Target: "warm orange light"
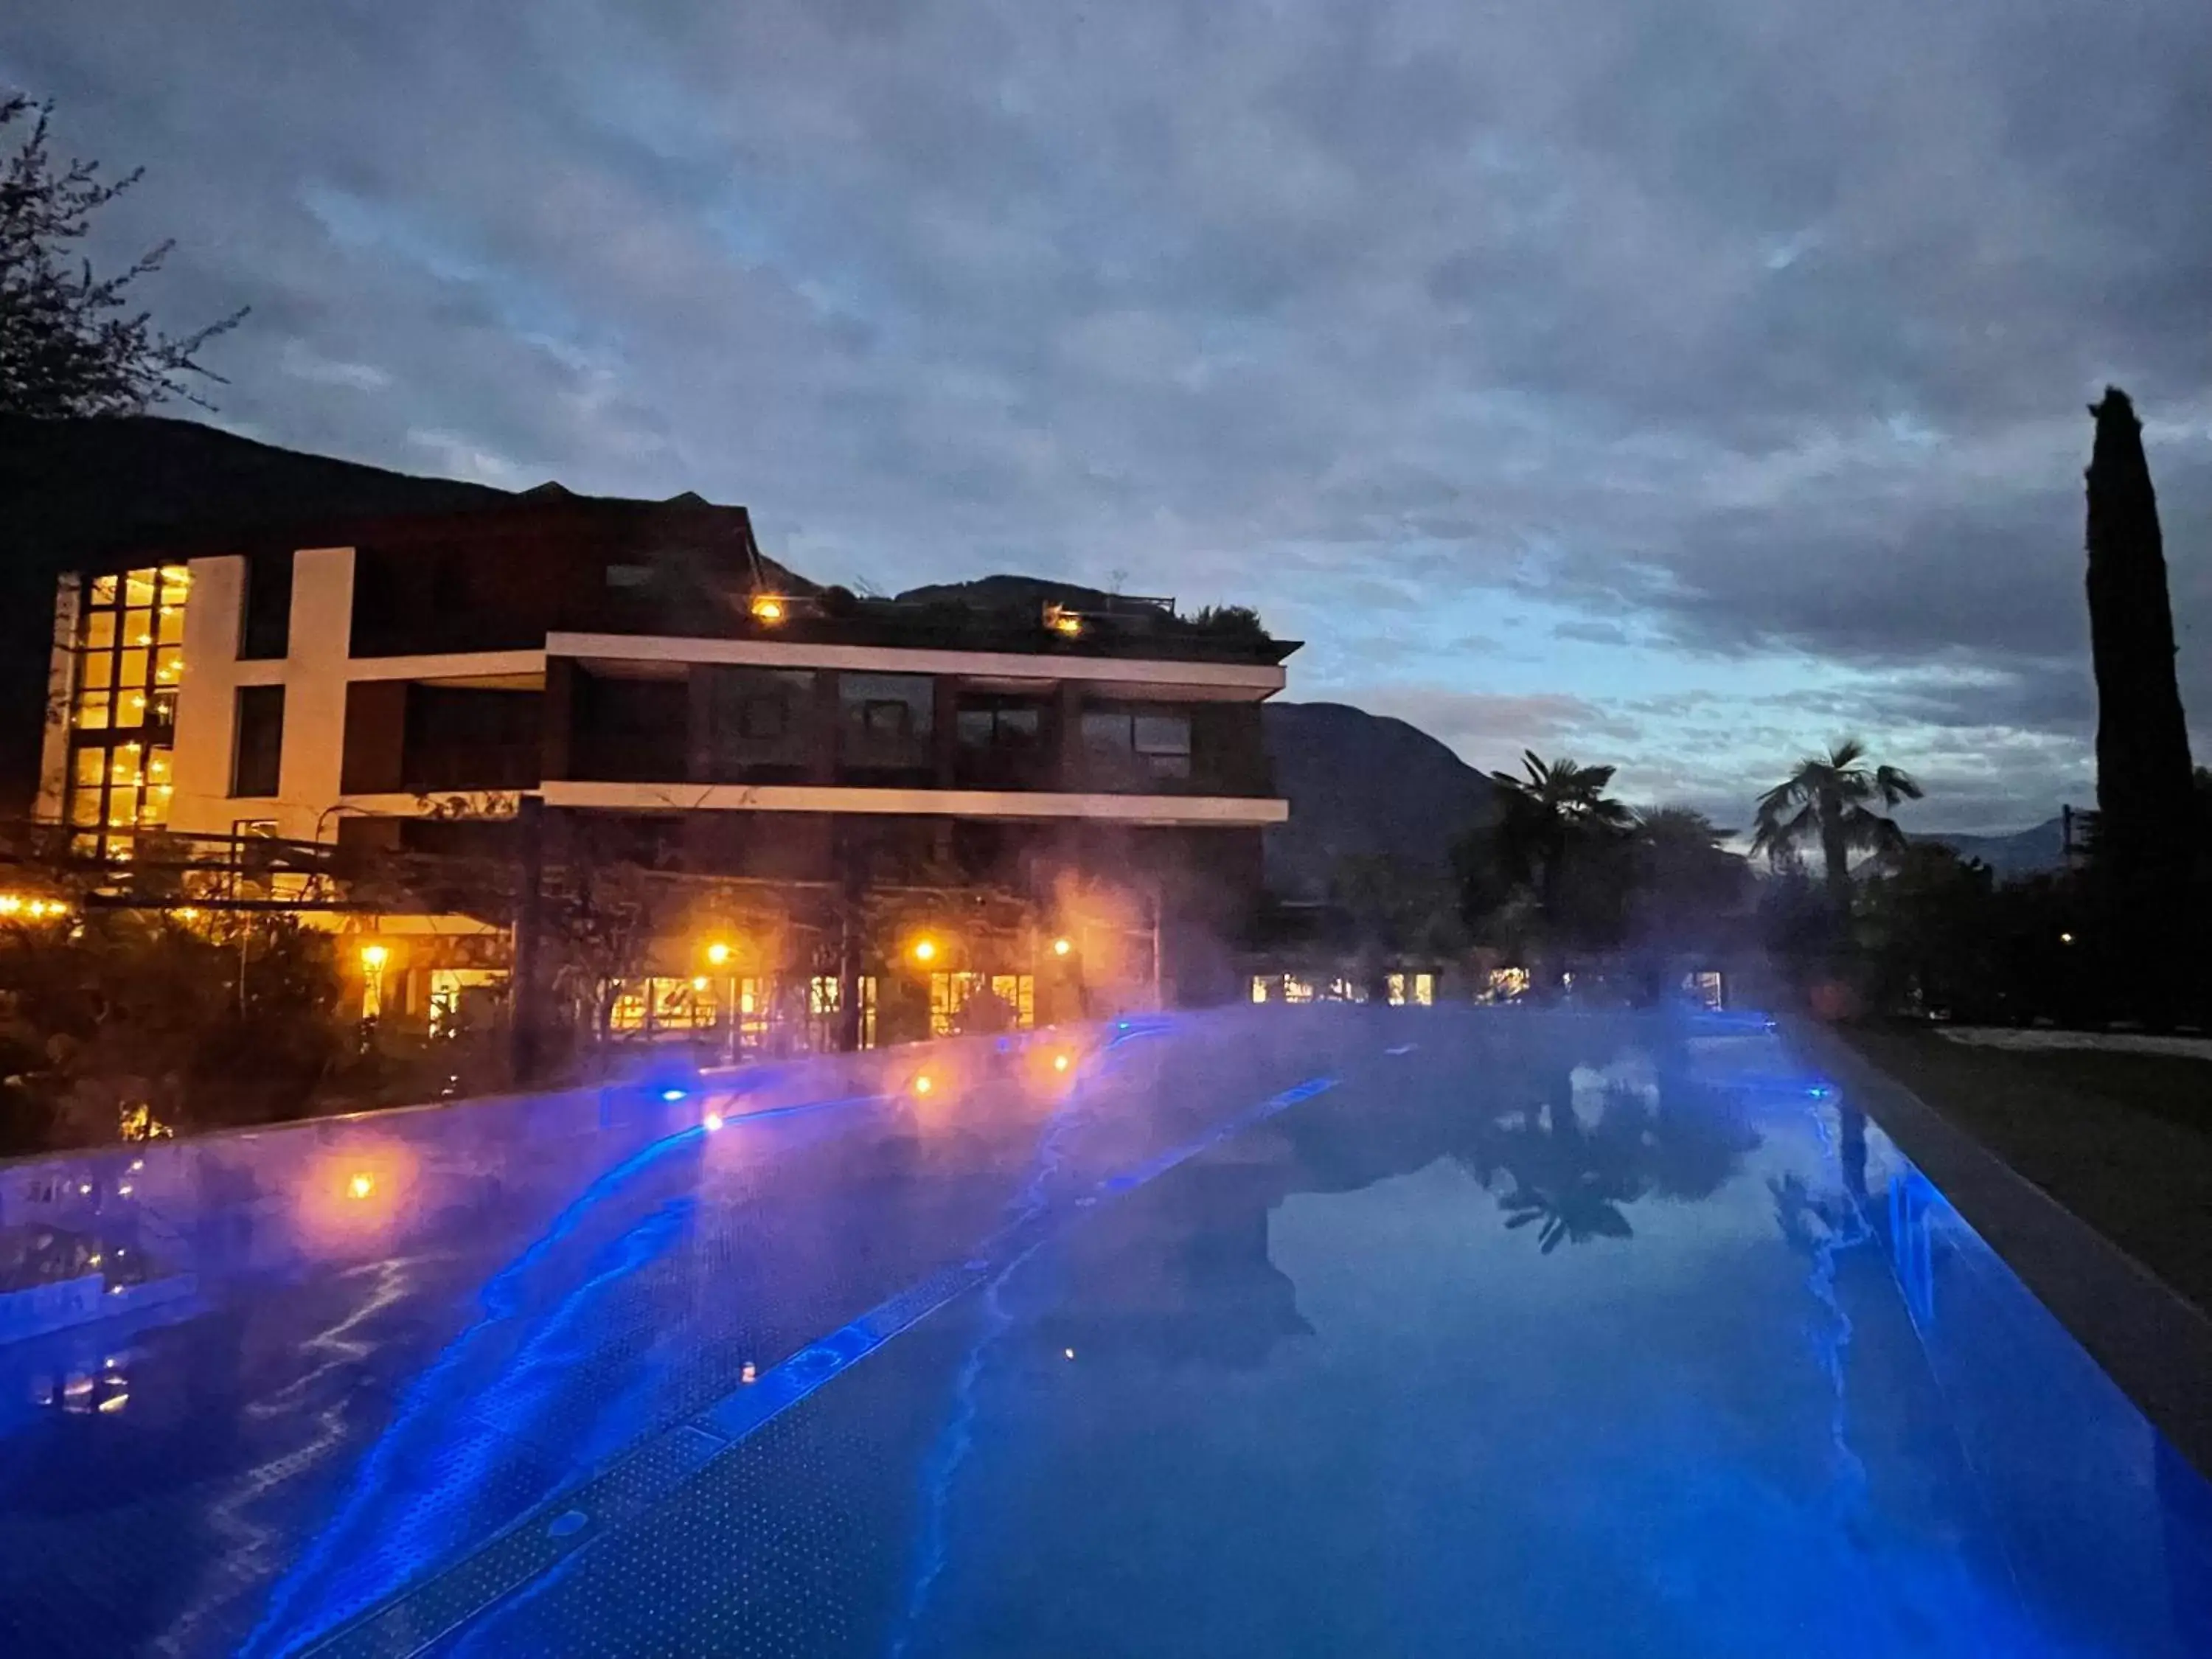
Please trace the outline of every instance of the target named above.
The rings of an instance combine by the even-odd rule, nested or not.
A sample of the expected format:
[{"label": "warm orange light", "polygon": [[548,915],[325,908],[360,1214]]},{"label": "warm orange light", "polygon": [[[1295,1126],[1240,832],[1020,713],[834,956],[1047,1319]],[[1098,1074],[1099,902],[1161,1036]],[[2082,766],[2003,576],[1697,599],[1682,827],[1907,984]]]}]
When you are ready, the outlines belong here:
[{"label": "warm orange light", "polygon": [[2062,932],[2059,936],[2060,943],[2069,945],[2074,942],[2074,934],[2069,932]]},{"label": "warm orange light", "polygon": [[926,1096],[931,1093],[934,1085],[932,1078],[925,1073],[916,1076],[913,1083],[913,1091],[918,1096]]},{"label": "warm orange light", "polygon": [[771,625],[778,623],[785,618],[786,606],[779,597],[763,593],[753,598],[750,607],[751,614],[757,621]]},{"label": "warm orange light", "polygon": [[911,948],[912,956],[918,962],[927,963],[934,959],[938,953],[938,947],[934,940],[926,936],[915,941]]},{"label": "warm orange light", "polygon": [[1054,1065],[1055,1071],[1064,1073],[1069,1069],[1071,1063],[1070,1057],[1064,1054],[1054,1055]]},{"label": "warm orange light", "polygon": [[364,968],[372,972],[380,971],[387,963],[389,955],[387,948],[380,944],[373,944],[362,947],[360,957]]},{"label": "warm orange light", "polygon": [[1072,948],[1071,941],[1064,937],[1054,939],[1051,947],[1054,954],[1059,957],[1065,957],[1071,953]]},{"label": "warm orange light", "polygon": [[710,982],[709,979],[704,975],[694,976],[691,981],[691,987],[696,991],[702,992],[708,989]]},{"label": "warm orange light", "polygon": [[703,1126],[709,1132],[718,1131],[723,1127],[726,1121],[720,1112],[709,1112],[703,1117]]},{"label": "warm orange light", "polygon": [[1047,628],[1066,637],[1078,637],[1083,633],[1085,625],[1081,617],[1057,605],[1046,606],[1043,615],[1044,624]]},{"label": "warm orange light", "polygon": [[719,941],[708,944],[706,950],[707,959],[711,965],[722,966],[729,962],[732,953],[731,947],[726,943]]},{"label": "warm orange light", "polygon": [[349,1179],[346,1189],[349,1196],[356,1200],[367,1200],[374,1192],[376,1185],[374,1176],[366,1171],[356,1171]]}]

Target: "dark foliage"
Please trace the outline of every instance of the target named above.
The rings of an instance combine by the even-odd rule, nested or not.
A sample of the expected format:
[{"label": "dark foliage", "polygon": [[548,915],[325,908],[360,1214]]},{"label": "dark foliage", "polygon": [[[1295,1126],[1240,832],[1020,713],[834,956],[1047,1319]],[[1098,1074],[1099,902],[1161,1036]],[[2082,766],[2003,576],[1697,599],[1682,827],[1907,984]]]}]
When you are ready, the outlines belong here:
[{"label": "dark foliage", "polygon": [[76,927],[8,922],[0,933],[0,1151],[112,1141],[128,1117],[139,1111],[175,1131],[273,1121],[298,1115],[341,1054],[344,1038],[335,1017],[338,992],[330,936],[272,917],[198,927],[149,913],[94,910]]},{"label": "dark foliage", "polygon": [[117,274],[100,275],[72,248],[89,234],[92,216],[139,180],[137,170],[111,181],[101,179],[98,164],[77,160],[58,165],[49,150],[51,106],[16,95],[0,99],[0,131],[28,118],[29,127],[12,154],[0,160],[0,412],[45,418],[134,413],[172,397],[204,404],[193,386],[219,379],[196,360],[200,349],[242,319],[244,310],[179,337],[156,330],[148,313],[131,309],[131,285],[160,268],[173,244],[161,242]]},{"label": "dark foliage", "polygon": [[1821,852],[1826,890],[1832,911],[1839,920],[1850,911],[1851,859],[1861,854],[1890,860],[1902,853],[1907,842],[1901,830],[1882,810],[1922,796],[1920,786],[1896,766],[1869,764],[1865,744],[1854,737],[1833,743],[1827,753],[1802,758],[1790,775],[1762,796],[1757,805],[1752,853],[1780,865],[1793,862],[1808,845]]},{"label": "dark foliage", "polygon": [[2125,972],[2147,1017],[2165,1019],[2187,1007],[2197,980],[2196,817],[2186,726],[2177,684],[2174,635],[2155,496],[2142,445],[2141,425],[2124,392],[2112,386],[2092,410],[2096,421],[2092,459],[2087,473],[2087,587],[2099,706],[2097,750],[2100,819],[2096,864]]}]

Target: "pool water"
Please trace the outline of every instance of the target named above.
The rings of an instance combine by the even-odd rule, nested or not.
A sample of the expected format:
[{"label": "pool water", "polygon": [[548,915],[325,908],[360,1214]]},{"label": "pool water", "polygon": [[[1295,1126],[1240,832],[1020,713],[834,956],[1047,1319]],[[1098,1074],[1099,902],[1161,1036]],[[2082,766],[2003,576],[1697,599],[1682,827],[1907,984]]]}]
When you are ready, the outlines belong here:
[{"label": "pool water", "polygon": [[46,1654],[796,1655],[799,1654],[2176,1655],[2212,1653],[2212,1493],[1882,1133],[1755,1021],[1498,1011],[1293,1008],[1179,1018],[1015,1045],[955,1044],[743,1074],[670,1101],[647,1088],[354,1121],[4,1172],[0,1222],[134,1246],[158,1300],[0,1348],[0,1650]]}]

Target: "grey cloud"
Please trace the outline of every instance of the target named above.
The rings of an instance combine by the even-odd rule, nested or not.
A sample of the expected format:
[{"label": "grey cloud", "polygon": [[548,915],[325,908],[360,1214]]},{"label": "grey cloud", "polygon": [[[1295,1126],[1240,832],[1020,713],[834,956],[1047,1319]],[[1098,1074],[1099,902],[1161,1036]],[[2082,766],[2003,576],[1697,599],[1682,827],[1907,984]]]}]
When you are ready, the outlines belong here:
[{"label": "grey cloud", "polygon": [[[1788,651],[1858,671],[1838,723],[1975,734],[1996,775],[1945,760],[1978,799],[2051,789],[2084,731],[2079,477],[2096,386],[2123,379],[2154,422],[2191,707],[2212,711],[2212,338],[2202,309],[2212,263],[2212,16],[2197,0],[2086,8],[1711,0],[1474,11],[1441,1],[1207,0],[1101,8],[767,0],[743,6],[562,0],[511,15],[409,1],[202,14],[124,0],[100,9],[33,8],[0,24],[0,73],[62,100],[65,141],[151,173],[112,226],[118,249],[180,236],[161,299],[180,320],[252,302],[254,319],[221,349],[225,418],[260,435],[373,459],[649,495],[690,488],[752,504],[771,543],[801,564],[895,586],[1011,564],[1205,599],[1251,598],[1312,638],[1302,691],[1452,686],[1498,596],[1579,610],[1555,638],[1667,642],[1686,660]],[[1640,757],[1654,782],[1741,791],[1759,722],[1717,752]],[[1609,735],[1596,714],[1501,702],[1438,720],[1527,719],[1523,738]]]}]

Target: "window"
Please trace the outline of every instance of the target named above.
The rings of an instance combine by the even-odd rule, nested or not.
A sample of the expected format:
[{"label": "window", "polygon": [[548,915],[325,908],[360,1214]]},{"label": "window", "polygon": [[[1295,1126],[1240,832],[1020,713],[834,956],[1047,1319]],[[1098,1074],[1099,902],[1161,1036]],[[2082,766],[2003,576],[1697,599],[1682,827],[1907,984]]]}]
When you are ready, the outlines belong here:
[{"label": "window", "polygon": [[1114,707],[1086,709],[1082,714],[1082,732],[1085,750],[1109,764],[1117,762],[1139,775],[1159,779],[1188,779],[1191,775],[1191,726],[1188,714],[1164,710]]},{"label": "window", "polygon": [[958,742],[964,748],[1031,749],[1040,745],[1042,737],[1042,710],[1036,705],[1024,702],[962,707],[956,716],[956,731]]},{"label": "window", "polygon": [[1390,973],[1387,979],[1388,1000],[1392,1006],[1405,1006],[1409,1002],[1414,1006],[1426,1006],[1433,1005],[1435,981],[1433,974],[1421,973],[1408,975],[1402,973]]},{"label": "window", "polygon": [[935,687],[929,676],[841,674],[839,686],[844,759],[857,765],[899,766],[926,763],[933,722]]},{"label": "window", "polygon": [[[940,1036],[966,1030],[993,1031],[1010,1029],[1028,1030],[1034,1026],[1034,975],[1027,975],[939,972],[931,974],[930,1015],[932,1036]],[[980,1000],[988,996],[996,1006]]]},{"label": "window", "polygon": [[238,657],[242,659],[279,659],[289,654],[289,619],[294,584],[295,552],[287,550],[255,551],[247,557],[246,596],[242,610]]},{"label": "window", "polygon": [[244,686],[236,690],[232,794],[240,797],[274,797],[279,793],[283,716],[284,689],[281,686]]},{"label": "window", "polygon": [[650,584],[653,573],[649,566],[628,563],[611,563],[605,568],[605,585],[611,589],[635,589],[646,587]]},{"label": "window", "polygon": [[678,976],[653,976],[616,982],[616,994],[609,1009],[608,1028],[611,1032],[651,1036],[665,1031],[693,1032],[713,1029],[720,1017],[715,993],[718,981]]},{"label": "window", "polygon": [[65,817],[86,834],[72,838],[72,851],[82,856],[115,859],[128,856],[133,830],[166,824],[172,790],[170,767],[177,688],[183,679],[182,625],[191,578],[186,566],[166,565],[92,577],[87,584],[77,626],[70,715],[72,746]]},{"label": "window", "polygon": [[186,567],[170,565],[92,579],[79,623],[71,725],[78,731],[137,730],[173,724],[176,689],[183,679],[183,615],[191,579]]},{"label": "window", "polygon": [[[808,1004],[810,1016],[822,1027],[815,1040],[825,1050],[833,1046],[841,1003],[841,982],[836,976],[816,975],[810,978]],[[878,1000],[876,976],[862,975],[858,981],[860,1011],[859,1047],[868,1050],[877,1046],[876,1027]]]},{"label": "window", "polygon": [[753,696],[745,699],[739,712],[738,732],[743,738],[753,740],[768,740],[782,738],[790,728],[789,710],[782,698],[771,696]]}]

